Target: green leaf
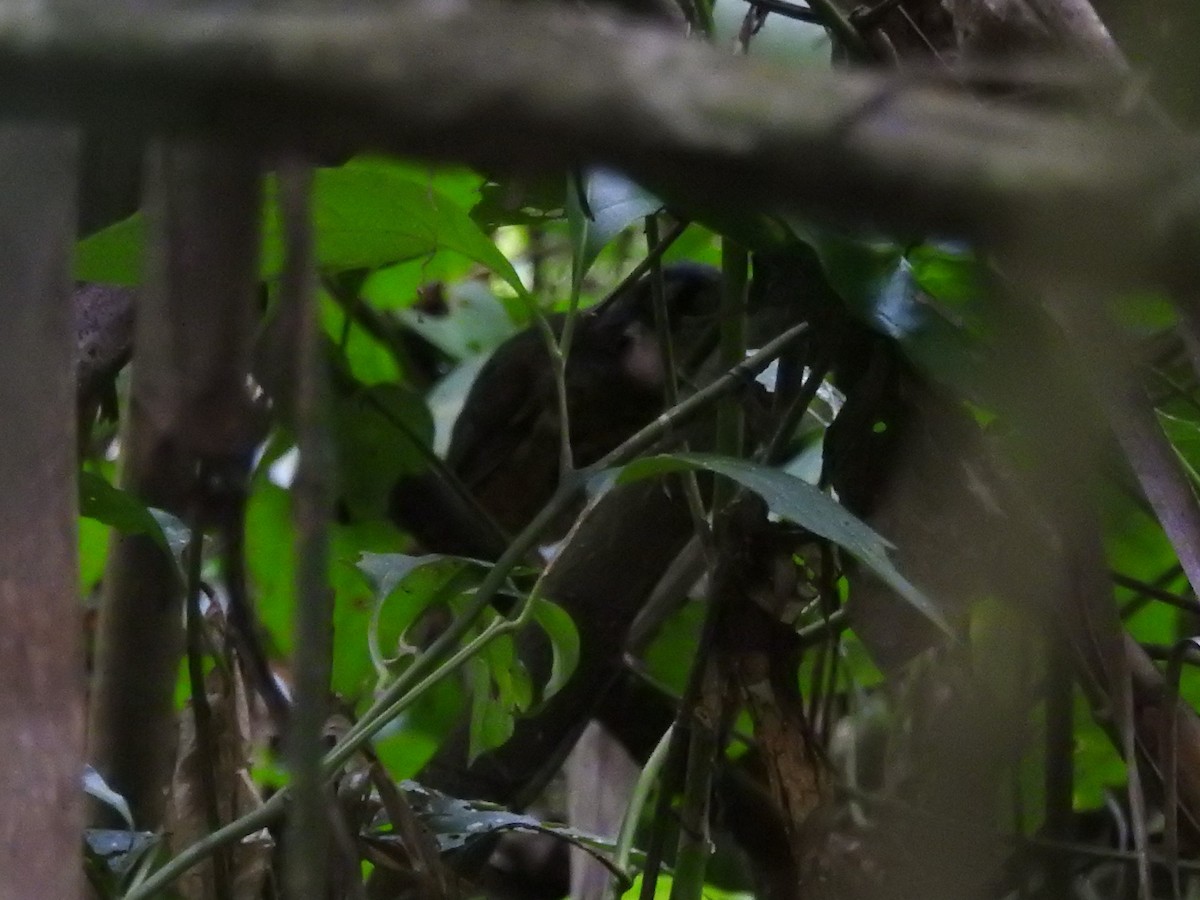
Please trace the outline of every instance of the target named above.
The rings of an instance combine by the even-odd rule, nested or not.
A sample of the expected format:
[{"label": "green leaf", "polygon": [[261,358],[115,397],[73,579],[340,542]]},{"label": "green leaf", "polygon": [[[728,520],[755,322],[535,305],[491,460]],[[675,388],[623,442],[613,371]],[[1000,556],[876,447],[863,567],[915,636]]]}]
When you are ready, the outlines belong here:
[{"label": "green leaf", "polygon": [[388,384],[401,381],[401,370],[392,352],[357,323],[348,317],[344,309],[325,290],[318,290],[318,306],[322,327],[332,347],[338,347],[343,356],[346,368],[354,380],[363,385]]},{"label": "green leaf", "polygon": [[435,555],[415,556],[397,553],[377,553],[365,552],[358,555],[355,567],[365,577],[371,588],[373,597],[371,617],[367,635],[369,654],[379,678],[386,680],[412,652],[407,634],[428,610],[438,605],[454,607],[483,574],[485,567],[478,562],[451,556]]},{"label": "green leaf", "polygon": [[[442,249],[456,252],[490,269],[523,297],[526,292],[513,266],[462,207],[427,180],[414,179],[412,171],[398,164],[365,160],[337,168],[320,169],[314,174],[312,209],[317,267],[326,272],[376,268],[403,261],[430,256]],[[76,248],[75,275],[80,280],[129,285],[140,283],[144,241],[144,219],[138,214],[80,241]],[[276,201],[278,186],[273,176],[266,179],[260,274],[264,280],[279,276],[283,259],[282,229]]]},{"label": "green leaf", "polygon": [[402,476],[418,474],[427,468],[426,455],[414,444],[414,440],[428,445],[432,438],[433,425],[428,409],[417,394],[397,384],[376,384],[334,397],[331,419],[337,457],[339,481],[343,501],[355,519],[386,519],[388,499],[392,488]]},{"label": "green leaf", "polygon": [[84,470],[79,473],[79,506],[81,515],[112,527],[125,534],[142,534],[152,539],[175,558],[179,560],[190,539],[190,528],[171,513],[148,507],[131,494],[112,485],[100,475]]},{"label": "green leaf", "polygon": [[[575,285],[579,285],[605,245],[624,229],[659,210],[663,202],[620,174],[607,169],[594,169],[584,174],[581,186],[573,184],[567,190],[567,210],[573,254],[573,277]],[[588,209],[583,208],[580,195],[582,191]]]},{"label": "green leaf", "polygon": [[1189,418],[1158,411],[1159,422],[1179,457],[1194,485],[1200,486],[1200,424]]},{"label": "green leaf", "polygon": [[618,480],[626,482],[667,472],[689,469],[703,469],[729,478],[763,498],[771,512],[837,544],[865,565],[919,612],[950,636],[954,634],[934,603],[897,570],[888,555],[891,544],[822,491],[807,482],[779,470],[742,460],[705,454],[670,454],[638,460],[623,468]]},{"label": "green leaf", "polygon": [[387,266],[370,273],[363,282],[360,292],[361,298],[377,310],[390,312],[409,308],[426,298],[421,293],[422,287],[436,282],[444,286],[468,279],[474,263],[462,254],[442,249],[431,256],[422,257]]},{"label": "green leaf", "polygon": [[[489,268],[521,294],[525,291],[513,267],[466,211],[429,184],[414,180],[393,168],[361,164],[320,170],[315,175],[312,204],[318,266],[325,270],[373,269],[400,261],[431,255],[439,249],[453,250]],[[262,268],[265,277],[275,276],[281,269],[283,256],[279,215],[268,211],[263,239]],[[271,178],[265,187],[269,210],[273,210],[277,187]]]},{"label": "green leaf", "polygon": [[546,702],[558,692],[574,672],[578,663],[580,650],[580,637],[575,624],[565,609],[543,598],[535,598],[532,612],[534,619],[548,638],[552,653],[551,675],[541,691],[541,701]]},{"label": "green leaf", "polygon": [[897,341],[909,358],[924,372],[961,393],[978,393],[992,368],[986,343],[989,309],[981,300],[979,266],[973,254],[965,250],[941,245],[927,244],[907,249],[889,241],[852,237],[796,219],[787,220],[798,238],[815,252],[826,279],[851,312],[880,333]]},{"label": "green leaf", "polygon": [[509,707],[492,694],[492,670],[487,661],[478,655],[468,661],[468,670],[471,687],[471,709],[469,729],[469,743],[468,762],[472,764],[478,756],[505,743],[512,734],[515,726],[515,719]]},{"label": "green leaf", "polygon": [[80,588],[84,596],[95,589],[103,576],[106,567],[110,528],[97,520],[81,516],[79,520],[79,558]]},{"label": "green leaf", "polygon": [[466,167],[406,161],[391,157],[372,154],[361,154],[344,163],[346,168],[360,168],[382,170],[424,185],[449,199],[461,209],[469,209],[479,202],[486,180],[476,172]]},{"label": "green leaf", "polygon": [[102,477],[91,472],[81,471],[79,475],[79,494],[80,514],[115,528],[125,534],[143,534],[149,536],[167,550],[167,543],[160,526],[147,507],[131,494],[112,485]]},{"label": "green leaf", "polygon": [[699,600],[691,600],[683,605],[662,623],[642,656],[646,670],[653,680],[680,696],[684,694],[693,658],[700,642],[707,605]]},{"label": "green leaf", "polygon": [[[365,696],[376,683],[376,671],[366,650],[369,628],[376,601],[372,587],[352,563],[362,551],[380,554],[395,553],[405,541],[397,529],[382,521],[334,524],[331,535],[329,580],[334,593],[332,690],[352,701]],[[291,517],[291,502],[289,492],[262,477],[256,478],[247,507],[246,532],[248,574],[261,621],[271,637],[271,646],[286,655],[292,651],[295,608],[295,535]]]},{"label": "green leaf", "polygon": [[128,286],[141,285],[144,250],[144,220],[141,214],[137,213],[85,238],[76,245],[74,257],[74,270],[76,280]]},{"label": "green leaf", "polygon": [[435,754],[444,740],[459,727],[466,706],[462,679],[445,679],[434,685],[407,709],[406,713],[374,740],[374,750],[390,775],[396,780],[415,777]]}]

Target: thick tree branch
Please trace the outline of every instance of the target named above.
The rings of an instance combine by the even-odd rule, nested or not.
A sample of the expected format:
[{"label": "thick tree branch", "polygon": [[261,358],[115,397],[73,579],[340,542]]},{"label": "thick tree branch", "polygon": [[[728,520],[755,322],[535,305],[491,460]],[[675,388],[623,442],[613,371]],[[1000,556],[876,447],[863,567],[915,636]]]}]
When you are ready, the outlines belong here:
[{"label": "thick tree branch", "polygon": [[75,117],[148,129],[221,129],[247,140],[342,151],[372,147],[516,172],[597,160],[621,167],[664,194],[745,208],[802,210],[862,226],[1003,242],[1038,233],[1040,260],[1054,260],[1057,272],[1096,282],[1160,277],[1167,262],[1200,258],[1170,242],[1188,242],[1194,202],[1162,217],[1197,156],[1192,141],[1111,124],[1092,124],[961,95],[915,77],[786,70],[751,58],[735,58],[655,29],[631,27],[537,7],[427,1],[383,11],[292,12],[285,20],[269,12],[97,8],[85,5],[57,19],[0,12],[0,112]]}]

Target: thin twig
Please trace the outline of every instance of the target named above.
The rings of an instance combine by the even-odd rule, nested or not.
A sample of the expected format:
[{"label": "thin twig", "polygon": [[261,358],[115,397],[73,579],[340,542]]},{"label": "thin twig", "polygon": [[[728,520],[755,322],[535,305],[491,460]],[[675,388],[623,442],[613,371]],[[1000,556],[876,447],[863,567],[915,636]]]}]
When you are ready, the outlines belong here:
[{"label": "thin twig", "polygon": [[[661,251],[651,263],[649,274],[656,333],[660,354],[660,363],[663,373],[664,408],[668,409],[677,405],[679,399],[678,382],[670,313],[666,302],[664,278],[660,259]],[[711,531],[708,525],[697,475],[693,469],[679,474],[695,532],[707,554],[711,549]],[[645,230],[648,247],[652,251],[665,243],[659,237],[657,217],[652,214],[645,219]]]}]

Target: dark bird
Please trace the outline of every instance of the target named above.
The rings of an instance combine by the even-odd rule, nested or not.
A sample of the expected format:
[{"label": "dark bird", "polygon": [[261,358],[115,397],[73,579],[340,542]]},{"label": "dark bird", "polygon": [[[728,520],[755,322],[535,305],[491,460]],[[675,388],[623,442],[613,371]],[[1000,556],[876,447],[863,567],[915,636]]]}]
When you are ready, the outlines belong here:
[{"label": "dark bird", "polygon": [[[503,343],[479,372],[454,427],[446,461],[449,469],[503,533],[519,532],[549,500],[559,482],[561,427],[553,366],[542,334],[533,326]],[[662,412],[665,376],[655,328],[650,278],[643,278],[578,316],[565,375],[572,456],[577,468],[593,464]],[[393,516],[430,550],[493,558],[503,547],[503,538],[470,512],[468,502],[432,474],[400,483],[392,495]],[[664,284],[669,323],[679,358],[684,360],[717,310],[720,274],[710,267],[681,263],[663,267]],[[558,314],[549,321],[556,334],[560,333],[566,317]]]}]

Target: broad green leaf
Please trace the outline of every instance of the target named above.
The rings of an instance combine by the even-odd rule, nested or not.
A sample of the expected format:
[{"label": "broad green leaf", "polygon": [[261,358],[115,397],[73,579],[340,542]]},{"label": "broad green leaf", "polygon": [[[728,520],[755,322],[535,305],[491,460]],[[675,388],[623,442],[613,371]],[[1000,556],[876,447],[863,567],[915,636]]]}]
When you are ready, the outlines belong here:
[{"label": "broad green leaf", "polygon": [[373,745],[376,754],[390,775],[397,780],[415,777],[435,754],[441,744],[461,723],[466,705],[462,679],[443,679],[428,690],[397,720],[376,738]]},{"label": "broad green leaf", "polygon": [[[605,169],[594,169],[585,173],[579,185],[572,183],[567,190],[567,211],[573,254],[573,276],[575,284],[579,285],[604,246],[618,234],[631,225],[658,211],[662,206],[662,202],[621,174]],[[587,208],[581,202],[581,191]]]},{"label": "broad green leaf", "polygon": [[[513,267],[463,209],[429,185],[385,168],[359,164],[332,169],[323,169],[316,172],[312,202],[318,266],[325,270],[373,269],[396,262],[428,256],[441,249],[453,250],[489,268],[521,294],[524,289]],[[282,242],[278,215],[268,211],[263,241],[262,269],[268,277],[279,273],[282,263]],[[266,193],[270,210],[274,207],[275,183],[268,179]]]},{"label": "broad green leaf", "polygon": [[468,758],[472,761],[480,755],[501,745],[512,736],[517,716],[528,711],[532,701],[532,685],[527,671],[517,655],[512,634],[502,634],[491,639],[469,663],[472,693],[471,698],[472,707]]},{"label": "broad green leaf", "polygon": [[429,295],[422,293],[422,288],[432,283],[437,283],[446,286],[459,283],[468,277],[474,264],[470,259],[455,251],[441,250],[434,254],[387,266],[370,273],[365,279],[361,287],[361,297],[374,308],[381,311],[394,311],[407,309],[417,304],[419,312],[425,312],[424,307]]},{"label": "broad green leaf", "polygon": [[983,290],[979,263],[973,254],[963,248],[943,244],[925,243],[908,249],[905,254],[914,282],[931,297],[942,303],[950,305],[967,313],[970,305],[979,302]]},{"label": "broad green leaf", "polygon": [[442,565],[455,562],[447,557],[436,555],[413,555],[394,553],[375,553],[365,552],[360,554],[355,565],[367,578],[378,600],[386,600],[414,571],[435,564]]},{"label": "broad green leaf", "polygon": [[906,249],[884,240],[851,237],[792,218],[788,222],[798,238],[815,252],[827,281],[853,314],[881,333],[897,341],[911,361],[936,380],[955,387],[958,393],[979,395],[991,368],[987,342],[989,309],[982,301],[978,263],[969,251],[948,246],[928,244]]},{"label": "broad green leaf", "polygon": [[773,513],[839,545],[873,572],[919,612],[950,636],[954,634],[935,604],[896,569],[888,555],[891,544],[818,488],[785,472],[743,460],[704,454],[670,454],[637,460],[624,468],[619,478],[622,483],[666,472],[700,468],[725,476],[762,497]]},{"label": "broad green leaf", "polygon": [[427,407],[414,392],[396,384],[376,384],[334,398],[331,421],[337,456],[340,488],[343,500],[353,517],[360,519],[382,519],[387,517],[387,505],[391,490],[402,476],[420,474],[427,466],[426,457],[413,441],[427,445],[432,438],[432,422]]},{"label": "broad green leaf", "polygon": [[[313,179],[312,209],[317,267],[328,272],[377,268],[403,261],[430,256],[442,249],[454,251],[488,268],[523,296],[525,290],[511,264],[470,217],[468,211],[427,181],[418,180],[396,166],[361,163],[318,170]],[[76,246],[75,273],[80,280],[129,285],[140,283],[144,241],[144,221],[140,213],[84,239]],[[266,179],[260,274],[265,280],[277,277],[282,267],[283,247],[275,178]]]},{"label": "broad green leaf", "polygon": [[503,634],[489,641],[479,656],[487,662],[499,702],[514,713],[522,713],[528,710],[532,702],[532,688],[528,674],[516,651],[515,643],[511,634]]},{"label": "broad green leaf", "polygon": [[[755,895],[749,892],[722,888],[707,882],[703,889],[703,900],[754,900]],[[672,896],[674,885],[672,876],[668,873],[662,871],[656,879],[653,900],[669,900]],[[643,875],[639,874],[633,880],[631,886],[620,895],[620,900],[640,900],[642,888]]]},{"label": "broad green leaf", "polygon": [[721,264],[722,244],[719,235],[709,228],[693,222],[666,251],[663,257],[663,262],[683,261],[700,263],[719,268]]},{"label": "broad green leaf", "polygon": [[1075,752],[1074,807],[1081,810],[1100,809],[1107,804],[1110,790],[1120,788],[1125,784],[1127,772],[1124,761],[1114,747],[1111,737],[1097,724],[1094,713],[1081,692],[1077,692],[1075,701],[1074,732]]},{"label": "broad green leaf", "polygon": [[[366,651],[368,630],[375,603],[374,592],[361,573],[351,564],[361,552],[385,553],[398,551],[405,541],[399,532],[383,521],[336,523],[331,530],[329,579],[334,595],[332,690],[351,700],[366,696],[375,683],[375,670]],[[246,534],[248,576],[260,619],[271,638],[271,646],[286,655],[292,651],[295,608],[295,537],[291,517],[291,505],[289,492],[261,477],[256,478],[247,507]]]},{"label": "broad green leaf", "polygon": [[493,694],[492,670],[487,661],[477,655],[468,661],[467,669],[471,686],[471,711],[469,727],[469,742],[468,761],[473,762],[481,754],[504,744],[512,735],[515,725],[515,718],[510,707]]},{"label": "broad green leaf", "polygon": [[358,554],[355,566],[371,586],[373,598],[371,618],[367,636],[367,647],[378,676],[387,681],[396,667],[419,648],[410,645],[417,641],[407,633],[427,611],[440,605],[452,609],[460,605],[465,591],[473,587],[486,568],[476,561],[441,555],[414,556],[396,553],[364,553]]},{"label": "broad green leaf", "polygon": [[79,494],[80,514],[110,526],[125,534],[143,534],[155,540],[164,549],[168,549],[165,537],[158,522],[150,512],[148,507],[131,494],[112,485],[99,475],[82,470],[79,474]]},{"label": "broad green leaf", "polygon": [[148,507],[131,494],[112,485],[99,475],[85,470],[79,473],[79,502],[81,515],[112,527],[123,533],[146,535],[179,561],[190,539],[190,528],[174,515],[161,510]]},{"label": "broad green leaf", "polygon": [[395,383],[401,381],[401,371],[392,352],[351,319],[350,322],[342,306],[322,289],[318,294],[322,327],[332,346],[337,346],[344,358],[346,368],[355,381],[366,386]]},{"label": "broad green leaf", "polygon": [[74,258],[74,271],[76,280],[127,286],[141,285],[144,253],[144,221],[141,214],[137,213],[85,238],[76,244]]},{"label": "broad green leaf", "polygon": [[380,170],[424,185],[450,200],[462,209],[468,210],[478,203],[486,181],[481,175],[465,167],[406,161],[392,157],[369,154],[354,157],[345,163],[345,168],[359,168]]},{"label": "broad green leaf", "polygon": [[169,550],[179,565],[183,565],[183,555],[191,540],[191,529],[187,524],[173,514],[161,509],[150,507],[149,512],[158,525]]},{"label": "broad green leaf", "polygon": [[647,673],[658,683],[668,688],[681,697],[685,690],[693,658],[700,641],[706,605],[698,600],[693,600],[684,605],[663,622],[643,655]]}]

